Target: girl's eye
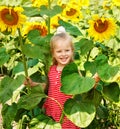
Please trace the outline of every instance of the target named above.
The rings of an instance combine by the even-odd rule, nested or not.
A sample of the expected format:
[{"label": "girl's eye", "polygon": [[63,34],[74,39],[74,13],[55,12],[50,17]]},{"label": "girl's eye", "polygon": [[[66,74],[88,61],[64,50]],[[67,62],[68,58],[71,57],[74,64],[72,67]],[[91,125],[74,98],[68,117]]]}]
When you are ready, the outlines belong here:
[{"label": "girl's eye", "polygon": [[60,53],[62,51],[57,51],[55,52]]},{"label": "girl's eye", "polygon": [[71,50],[67,49],[66,52],[70,51]]}]

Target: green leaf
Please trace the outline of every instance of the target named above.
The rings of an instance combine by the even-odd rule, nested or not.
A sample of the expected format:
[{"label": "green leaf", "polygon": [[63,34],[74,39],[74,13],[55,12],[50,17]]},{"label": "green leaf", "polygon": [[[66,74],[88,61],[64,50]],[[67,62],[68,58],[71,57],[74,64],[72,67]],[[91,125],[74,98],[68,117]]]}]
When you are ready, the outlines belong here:
[{"label": "green leaf", "polygon": [[41,59],[43,60],[45,58],[42,50],[40,46],[34,46],[29,44],[25,44],[23,47],[23,53],[27,56],[32,58]]},{"label": "green leaf", "polygon": [[14,91],[21,85],[22,85],[25,78],[23,75],[19,75],[21,76],[17,76],[17,78],[13,79],[7,76],[3,78],[0,84],[0,104],[1,102],[4,103],[12,97]]},{"label": "green leaf", "polygon": [[6,53],[6,49],[4,48],[0,48],[0,66],[1,66],[8,61],[10,56]]},{"label": "green leaf", "polygon": [[14,119],[15,116],[17,112],[17,106],[14,102],[13,104],[9,106],[10,105],[5,104],[2,109],[3,125],[3,127],[6,129],[12,129],[11,123]]},{"label": "green leaf", "polygon": [[67,22],[60,20],[59,19],[59,23],[61,26],[65,26],[63,27],[65,28],[67,32],[68,32],[72,35],[77,36],[83,35],[82,34],[79,29],[75,26]]},{"label": "green leaf", "polygon": [[71,74],[72,73],[78,73],[78,70],[77,65],[73,62],[71,63],[70,63],[64,67],[64,70],[63,68],[61,78],[63,78],[63,77]]},{"label": "green leaf", "polygon": [[88,103],[86,102],[93,104],[97,107],[98,107],[101,102],[102,98],[103,98],[101,94],[101,93],[94,89],[93,89],[88,92],[81,95],[82,99],[82,101]]},{"label": "green leaf", "polygon": [[97,71],[102,81],[111,82],[115,81],[114,80],[115,75],[118,73],[119,69],[119,67],[117,66],[112,66],[108,64],[108,58],[104,55],[100,55],[95,59],[95,63],[96,65]]},{"label": "green leaf", "polygon": [[119,102],[120,100],[119,101],[120,97],[120,90],[119,85],[115,82],[112,83],[108,85],[103,87],[103,95],[107,97],[106,98],[110,100],[115,102]]},{"label": "green leaf", "polygon": [[40,35],[40,31],[36,30],[32,30],[28,33],[27,37],[32,43],[40,46],[46,46],[46,48],[49,47],[49,43],[52,36],[52,34],[48,34],[47,36],[42,36]]},{"label": "green leaf", "polygon": [[80,77],[80,75],[76,73],[72,73],[72,74],[67,76],[63,78],[62,77],[62,82],[61,91],[67,94],[74,94],[75,95],[76,94],[80,94],[88,91],[94,87],[95,81],[94,79],[87,77]]},{"label": "green leaf", "polygon": [[108,118],[109,115],[107,107],[103,106],[104,105],[99,105],[97,109],[97,113],[96,113],[99,118],[103,119]]},{"label": "green leaf", "polygon": [[81,54],[82,55],[86,54],[88,52],[92,49],[94,45],[92,40],[87,40],[89,39],[82,38],[79,42],[75,43],[75,48],[76,50],[80,50]]},{"label": "green leaf", "polygon": [[38,16],[40,16],[40,9],[36,7],[23,7],[24,9],[24,14],[29,17]]},{"label": "green leaf", "polygon": [[[46,96],[43,92],[36,92],[36,89],[35,92],[34,92],[30,94],[21,96],[21,97],[18,102],[18,106],[20,110],[20,107],[22,110],[22,108],[27,110],[31,110],[32,109],[39,104],[42,99],[47,97]],[[40,86],[35,86],[38,87]]]},{"label": "green leaf", "polygon": [[44,129],[42,128],[47,129],[62,129],[60,123],[55,122],[54,120],[47,116],[43,114],[41,114],[31,120],[30,123],[30,129]]},{"label": "green leaf", "polygon": [[40,7],[40,13],[42,16],[46,15],[50,17],[52,17],[62,12],[62,8],[60,6],[56,5],[50,9],[49,9],[45,6],[44,5]]},{"label": "green leaf", "polygon": [[88,61],[84,63],[84,67],[86,71],[89,71],[94,75],[96,72],[97,71],[96,66],[94,62],[92,62]]},{"label": "green leaf", "polygon": [[67,94],[80,94],[88,91],[93,88],[93,87],[95,83],[94,79],[92,78],[86,77],[82,77],[79,75],[77,66],[74,62],[72,63],[71,63],[65,66],[62,72],[61,79],[62,84],[61,89],[61,91]]},{"label": "green leaf", "polygon": [[65,114],[67,117],[69,119],[76,125],[79,127],[84,128],[86,127],[91,123],[95,116],[95,111],[96,113],[95,107],[94,105],[90,103],[86,103],[74,100],[75,99],[70,99],[66,101],[64,106],[64,110]]}]

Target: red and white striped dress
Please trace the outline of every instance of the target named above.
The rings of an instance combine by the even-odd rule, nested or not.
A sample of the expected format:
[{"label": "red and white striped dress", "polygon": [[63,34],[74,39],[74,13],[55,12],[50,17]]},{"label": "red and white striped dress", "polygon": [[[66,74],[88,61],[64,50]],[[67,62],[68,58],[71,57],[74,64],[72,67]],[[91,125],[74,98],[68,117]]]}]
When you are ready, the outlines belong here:
[{"label": "red and white striped dress", "polygon": [[[46,109],[46,113],[47,115],[52,117],[56,122],[59,122],[62,111],[58,103],[53,100],[54,99],[58,101],[62,107],[63,109],[63,106],[66,100],[72,97],[70,95],[66,95],[60,91],[61,84],[60,79],[61,81],[60,77],[61,79],[61,72],[56,70],[57,66],[55,65],[53,65],[53,67],[52,65],[48,74],[49,79],[49,83],[48,96],[51,98],[48,98],[44,104],[44,108]],[[64,118],[62,126],[62,129],[80,129],[80,128],[75,126],[72,122],[65,117]]]}]

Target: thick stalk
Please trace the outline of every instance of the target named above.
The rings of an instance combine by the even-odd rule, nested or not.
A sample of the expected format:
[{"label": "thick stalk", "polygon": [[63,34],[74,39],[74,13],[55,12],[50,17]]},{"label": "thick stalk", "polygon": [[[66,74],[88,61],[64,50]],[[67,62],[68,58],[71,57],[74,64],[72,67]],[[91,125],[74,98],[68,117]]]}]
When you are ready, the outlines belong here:
[{"label": "thick stalk", "polygon": [[24,65],[25,76],[28,77],[27,65],[26,61],[25,56],[23,53],[23,43],[21,33],[19,28],[18,30],[19,36],[19,40],[22,54],[23,65]]}]

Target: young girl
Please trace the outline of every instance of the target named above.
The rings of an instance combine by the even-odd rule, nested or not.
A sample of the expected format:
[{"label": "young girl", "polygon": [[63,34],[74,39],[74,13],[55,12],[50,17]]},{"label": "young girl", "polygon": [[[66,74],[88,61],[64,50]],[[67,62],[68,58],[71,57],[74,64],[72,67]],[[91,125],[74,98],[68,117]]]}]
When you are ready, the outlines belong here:
[{"label": "young girl", "polygon": [[[56,122],[59,122],[61,117],[64,104],[66,100],[72,97],[73,96],[67,95],[65,94],[60,91],[61,83],[61,73],[64,67],[69,63],[73,61],[73,57],[74,49],[72,41],[72,38],[66,33],[64,28],[63,27],[59,27],[57,30],[56,34],[53,36],[50,43],[51,47],[51,51],[53,60],[53,64],[50,68],[48,75],[49,81],[48,95],[48,99],[46,101],[44,105],[45,110],[46,108],[46,113],[47,115],[52,117]],[[79,129],[79,128],[75,126],[72,122],[65,117],[63,118],[62,129]]]}]

